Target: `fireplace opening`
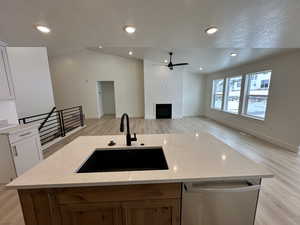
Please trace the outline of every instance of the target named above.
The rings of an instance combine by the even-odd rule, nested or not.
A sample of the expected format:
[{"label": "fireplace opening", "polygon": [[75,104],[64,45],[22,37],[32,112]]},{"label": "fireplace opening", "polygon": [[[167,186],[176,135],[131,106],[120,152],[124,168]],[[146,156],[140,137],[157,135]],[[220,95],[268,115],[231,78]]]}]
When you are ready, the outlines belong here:
[{"label": "fireplace opening", "polygon": [[172,104],[156,104],[156,119],[172,119]]}]

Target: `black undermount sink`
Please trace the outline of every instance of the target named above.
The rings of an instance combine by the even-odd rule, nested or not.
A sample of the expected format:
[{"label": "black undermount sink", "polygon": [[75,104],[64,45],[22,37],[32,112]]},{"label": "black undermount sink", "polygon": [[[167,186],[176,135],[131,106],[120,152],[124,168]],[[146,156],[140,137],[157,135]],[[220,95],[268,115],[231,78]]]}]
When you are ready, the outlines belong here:
[{"label": "black undermount sink", "polygon": [[168,166],[162,147],[136,147],[138,148],[130,147],[124,148],[102,149],[96,149],[94,152],[87,160],[77,172],[78,173],[108,172],[129,171],[159,170],[167,170]]}]

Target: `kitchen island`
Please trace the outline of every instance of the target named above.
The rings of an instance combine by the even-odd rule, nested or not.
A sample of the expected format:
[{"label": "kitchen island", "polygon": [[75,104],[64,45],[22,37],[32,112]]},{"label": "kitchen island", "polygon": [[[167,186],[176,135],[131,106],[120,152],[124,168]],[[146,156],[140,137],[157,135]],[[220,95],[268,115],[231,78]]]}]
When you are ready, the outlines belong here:
[{"label": "kitchen island", "polygon": [[[127,171],[77,173],[81,167],[93,153],[97,149],[109,148],[110,151],[126,147],[124,136],[87,136],[78,138],[9,184],[7,188],[18,189],[26,225],[86,225],[119,224],[141,225],[145,224],[178,225],[181,221],[183,183],[198,182],[221,182],[245,180],[253,180],[258,183],[264,178],[272,177],[272,174],[260,165],[248,159],[211,135],[206,133],[197,133],[195,134],[167,134],[139,135],[134,147],[141,151],[145,148],[152,147],[162,147],[168,169],[157,170]],[[108,143],[112,140],[116,141],[116,146],[108,147]]]}]

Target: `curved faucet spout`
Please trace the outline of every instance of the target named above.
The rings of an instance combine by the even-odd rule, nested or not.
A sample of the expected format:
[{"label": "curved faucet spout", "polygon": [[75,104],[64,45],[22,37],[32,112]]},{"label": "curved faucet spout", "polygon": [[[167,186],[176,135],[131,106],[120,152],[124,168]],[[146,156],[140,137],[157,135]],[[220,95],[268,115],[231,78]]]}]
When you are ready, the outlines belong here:
[{"label": "curved faucet spout", "polygon": [[127,131],[126,138],[126,142],[127,146],[131,146],[131,142],[133,141],[137,141],[136,135],[134,132],[134,136],[132,139],[130,132],[129,117],[127,113],[124,113],[121,118],[120,128],[120,132],[124,132],[124,119],[126,118]]},{"label": "curved faucet spout", "polygon": [[124,113],[121,118],[120,131],[120,132],[124,132],[124,119],[126,118],[127,133],[130,133],[129,118],[128,114],[126,113]]}]

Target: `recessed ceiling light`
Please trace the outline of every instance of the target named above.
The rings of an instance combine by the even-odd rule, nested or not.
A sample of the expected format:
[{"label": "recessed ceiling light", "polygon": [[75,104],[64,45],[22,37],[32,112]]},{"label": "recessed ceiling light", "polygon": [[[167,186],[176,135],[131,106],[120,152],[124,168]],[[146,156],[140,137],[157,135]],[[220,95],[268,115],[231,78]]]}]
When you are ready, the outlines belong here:
[{"label": "recessed ceiling light", "polygon": [[126,25],[124,28],[124,29],[127,33],[131,34],[135,33],[136,29],[134,26],[130,25]]},{"label": "recessed ceiling light", "polygon": [[164,63],[167,63],[169,61],[166,59],[165,58]]},{"label": "recessed ceiling light", "polygon": [[218,28],[214,26],[209,26],[211,27],[208,27],[205,31],[206,34],[210,35],[215,34],[218,30]]},{"label": "recessed ceiling light", "polygon": [[230,55],[231,57],[235,57],[239,54],[235,53],[231,53]]},{"label": "recessed ceiling light", "polygon": [[226,160],[226,158],[227,158],[225,154],[224,154],[221,156],[222,160]]},{"label": "recessed ceiling light", "polygon": [[98,48],[101,49],[104,47],[101,45],[99,45]]},{"label": "recessed ceiling light", "polygon": [[128,54],[131,55],[134,53],[131,51],[130,50]]},{"label": "recessed ceiling light", "polygon": [[44,33],[50,33],[51,31],[52,30],[48,27],[43,25],[36,25],[36,29],[41,32]]},{"label": "recessed ceiling light", "polygon": [[203,69],[203,67],[200,67],[199,70],[202,71]]}]

